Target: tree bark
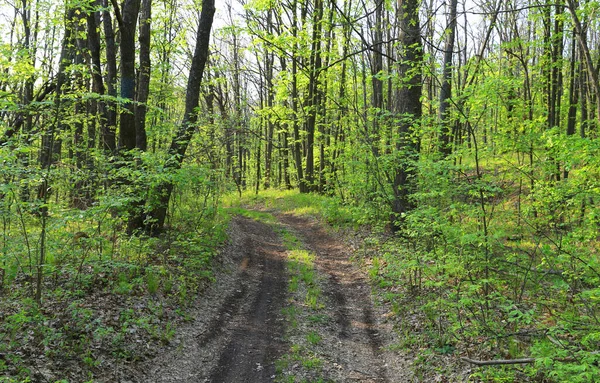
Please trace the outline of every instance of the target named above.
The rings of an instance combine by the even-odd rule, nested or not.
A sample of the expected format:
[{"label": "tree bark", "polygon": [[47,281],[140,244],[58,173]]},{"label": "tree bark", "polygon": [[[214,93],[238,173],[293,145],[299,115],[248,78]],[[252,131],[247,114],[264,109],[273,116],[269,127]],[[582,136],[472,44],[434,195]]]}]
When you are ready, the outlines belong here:
[{"label": "tree bark", "polygon": [[320,82],[320,76],[322,68],[321,43],[322,30],[323,0],[316,0],[313,12],[313,26],[309,74],[308,95],[307,103],[306,138],[306,167],[305,178],[303,181],[304,185],[300,189],[301,192],[315,191],[314,162],[314,147],[315,133],[317,122],[318,109],[320,104],[321,95]]},{"label": "tree bark", "polygon": [[294,56],[292,59],[292,87],[290,96],[292,105],[292,110],[293,114],[292,118],[294,142],[293,147],[294,163],[295,161],[298,185],[301,192],[307,192],[306,184],[304,179],[302,157],[302,141],[300,135],[298,117],[298,59],[297,52],[299,52],[299,45],[297,41],[298,37],[297,0],[294,0],[292,12],[292,34],[294,38]]},{"label": "tree bark", "polygon": [[421,69],[423,57],[419,18],[419,0],[404,0],[401,5],[399,24],[401,33],[400,40],[402,51],[398,70],[402,83],[396,93],[396,114],[400,120],[397,131],[398,135],[396,149],[402,157],[397,166],[392,186],[393,191],[392,212],[392,227],[397,230],[402,226],[403,215],[414,207],[409,197],[413,190],[415,181],[414,162],[418,159],[419,147],[418,137],[414,137],[415,126],[422,115],[421,97],[422,93],[422,78]]},{"label": "tree bark", "polygon": [[[88,49],[89,49],[91,60],[92,84],[92,91],[98,95],[104,95],[106,91],[102,75],[101,52],[101,44],[98,29],[99,11],[92,11],[87,16]],[[97,113],[99,117],[99,125],[103,131],[107,122],[107,112],[105,102],[101,100],[95,101],[94,99],[91,107],[92,113]],[[94,128],[93,137],[89,137],[90,140],[95,140],[95,130]],[[94,143],[90,142],[90,147],[95,147]]]},{"label": "tree bark", "polygon": [[149,93],[151,65],[150,50],[151,28],[151,10],[152,0],[142,0],[142,5],[140,14],[139,37],[139,64],[140,66],[138,76],[137,94],[135,108],[135,123],[136,147],[145,152],[147,148],[147,138],[145,126],[146,118],[147,104]]},{"label": "tree bark", "polygon": [[[165,168],[170,171],[175,171],[180,168],[186,151],[195,130],[195,124],[197,120],[197,109],[199,105],[200,91],[204,70],[209,54],[209,45],[210,35],[215,9],[215,0],[203,0],[201,14],[196,37],[197,42],[191,64],[187,87],[184,116],[179,129],[172,141],[168,152],[169,156]],[[145,225],[144,230],[151,235],[156,236],[163,230],[170,198],[174,185],[170,180],[160,184],[153,192],[159,202],[147,215],[151,218]]]},{"label": "tree bark", "polygon": [[[274,129],[274,124],[271,118],[265,118],[266,126],[266,140],[265,161],[264,188],[267,189],[271,187],[273,149]],[[270,50],[265,47],[265,74],[266,98],[267,108],[271,109],[274,104],[273,74],[274,72],[274,54]],[[267,14],[267,33],[271,33],[273,29],[272,24],[272,12],[270,9]]]},{"label": "tree bark", "polygon": [[[106,77],[107,95],[115,100],[117,93],[116,86],[117,76],[117,68],[115,35],[112,23],[112,18],[108,8],[108,0],[104,0],[103,23],[105,44],[106,46]],[[116,129],[117,123],[116,104],[113,100],[106,102],[106,122],[102,127],[101,137],[102,147],[107,153],[114,153],[116,150]]]},{"label": "tree bark", "polygon": [[[140,0],[125,0],[122,6],[122,17],[118,18],[120,27],[121,77],[121,97],[124,101],[123,109],[120,115],[119,138],[119,148],[123,150],[131,150],[136,148],[136,131],[134,102],[135,96],[135,54],[136,50],[135,41],[135,36],[137,21],[140,9]],[[119,15],[119,11],[115,2],[115,12]]]},{"label": "tree bark", "polygon": [[457,21],[457,8],[458,0],[450,0],[450,9],[447,23],[443,67],[443,77],[439,97],[440,101],[439,114],[439,118],[441,127],[440,142],[440,151],[444,157],[450,155],[452,151],[452,131],[453,127],[449,118],[449,114],[448,110],[452,93],[451,81],[452,77],[452,63]]},{"label": "tree bark", "polygon": [[383,91],[383,81],[380,76],[382,75],[383,67],[383,16],[384,0],[378,0],[376,7],[376,19],[374,31],[373,51],[371,68],[372,86],[372,107],[374,111],[373,117],[372,130],[367,138],[370,144],[372,153],[375,157],[379,157],[379,139],[380,121],[383,115],[383,106],[384,102]]}]

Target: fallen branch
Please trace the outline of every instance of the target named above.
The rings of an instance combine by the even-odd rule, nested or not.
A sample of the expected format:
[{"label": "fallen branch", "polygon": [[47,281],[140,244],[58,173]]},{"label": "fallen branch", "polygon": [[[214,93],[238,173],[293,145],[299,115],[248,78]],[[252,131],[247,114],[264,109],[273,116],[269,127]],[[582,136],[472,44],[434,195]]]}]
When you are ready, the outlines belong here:
[{"label": "fallen branch", "polygon": [[475,360],[465,357],[461,357],[461,360],[478,366],[497,365],[501,365],[524,364],[530,364],[535,362],[537,360],[534,358],[510,359],[486,360],[483,361],[479,360]]}]

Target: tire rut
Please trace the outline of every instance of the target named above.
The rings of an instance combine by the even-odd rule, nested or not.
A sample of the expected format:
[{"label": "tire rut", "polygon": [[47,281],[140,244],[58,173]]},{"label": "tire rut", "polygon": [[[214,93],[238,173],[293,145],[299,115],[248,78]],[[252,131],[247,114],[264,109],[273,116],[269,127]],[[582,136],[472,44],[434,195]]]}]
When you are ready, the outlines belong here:
[{"label": "tire rut", "polygon": [[[285,330],[282,308],[286,305],[287,291],[286,251],[279,237],[270,226],[244,217],[234,217],[231,222],[229,243],[221,255],[223,268],[216,276],[216,281],[195,304],[190,316],[196,319],[178,329],[176,337],[160,356],[138,368],[139,376],[126,382],[137,383],[147,382],[166,383],[186,382],[193,383],[234,383],[242,382],[263,383],[272,382],[275,377],[275,361],[289,351],[283,339]],[[276,213],[278,220],[297,235],[307,249],[316,254],[317,271],[323,276],[322,289],[327,302],[326,312],[331,321],[323,323],[325,334],[321,346],[328,370],[327,374],[335,382],[377,383],[414,381],[409,372],[404,372],[408,362],[383,350],[391,330],[383,327],[375,320],[382,315],[372,305],[369,285],[360,272],[350,263],[348,247],[328,234],[318,223],[305,218]]]},{"label": "tire rut", "polygon": [[[255,299],[243,315],[244,320],[234,324],[231,339],[222,353],[217,366],[213,371],[209,381],[214,383],[225,382],[271,382],[275,376],[275,369],[274,362],[281,353],[284,346],[282,338],[283,326],[281,315],[287,284],[285,263],[280,254],[285,251],[280,245],[276,247],[272,242],[265,246],[266,242],[258,243],[258,252],[265,256],[260,257],[258,266],[261,272],[260,284]],[[253,262],[247,266],[252,270]]]},{"label": "tire rut", "polygon": [[336,325],[332,330],[336,332],[334,342],[330,342],[335,349],[332,353],[336,359],[335,363],[342,366],[343,370],[340,382],[389,382],[387,375],[387,367],[382,360],[383,345],[377,324],[374,318],[369,284],[360,275],[349,259],[349,250],[341,243],[328,234],[319,224],[308,219],[287,214],[277,214],[278,219],[294,231],[301,239],[306,247],[317,255],[316,260],[317,269],[328,276],[325,288],[331,302]]},{"label": "tire rut", "polygon": [[281,310],[284,306],[287,283],[285,250],[280,239],[270,226],[244,217],[234,217],[230,229],[230,242],[222,254],[224,270],[218,273],[215,283],[198,301],[191,314],[196,319],[191,323],[179,329],[177,337],[171,342],[171,346],[161,356],[141,367],[144,377],[133,381],[171,383],[180,382],[199,383],[250,382],[261,383],[272,382],[275,374],[274,362],[286,350],[283,340],[284,328]]}]

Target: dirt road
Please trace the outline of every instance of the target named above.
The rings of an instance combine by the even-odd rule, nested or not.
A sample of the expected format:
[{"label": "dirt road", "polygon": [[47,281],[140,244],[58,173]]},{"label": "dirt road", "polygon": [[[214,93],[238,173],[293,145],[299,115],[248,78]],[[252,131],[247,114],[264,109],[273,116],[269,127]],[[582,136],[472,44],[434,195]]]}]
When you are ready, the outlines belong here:
[{"label": "dirt road", "polygon": [[[282,312],[288,298],[286,259],[286,250],[272,226],[243,217],[237,217],[232,220],[229,244],[222,254],[222,270],[213,286],[201,297],[191,315],[196,319],[179,330],[169,350],[144,367],[144,376],[133,380],[141,382],[232,382],[274,382],[277,376],[275,362],[291,348],[286,338],[286,324]],[[343,243],[326,233],[320,225],[308,219],[278,214],[279,224],[294,233],[307,249],[315,253],[317,270],[323,277],[322,289],[326,300],[326,315],[334,319],[323,324],[323,339],[320,345],[322,362],[321,373],[327,382],[412,382],[405,364],[390,353],[384,351],[390,330],[378,321],[380,315],[372,304],[369,287],[361,273],[349,260],[350,251]]]}]

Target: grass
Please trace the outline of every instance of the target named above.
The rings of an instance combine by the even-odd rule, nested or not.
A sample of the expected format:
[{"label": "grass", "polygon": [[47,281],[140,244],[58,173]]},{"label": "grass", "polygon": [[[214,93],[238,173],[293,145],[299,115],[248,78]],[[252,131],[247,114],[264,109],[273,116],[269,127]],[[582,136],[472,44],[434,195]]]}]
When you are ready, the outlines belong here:
[{"label": "grass", "polygon": [[248,191],[243,193],[241,198],[236,194],[231,194],[223,197],[222,202],[223,206],[229,208],[240,208],[246,206],[252,206],[267,209],[275,209],[280,212],[319,218],[336,227],[346,227],[355,228],[365,224],[373,225],[380,221],[385,215],[389,216],[388,212],[376,212],[363,206],[354,206],[337,198],[314,194],[301,193],[296,190],[281,190],[269,189],[258,194]]}]

